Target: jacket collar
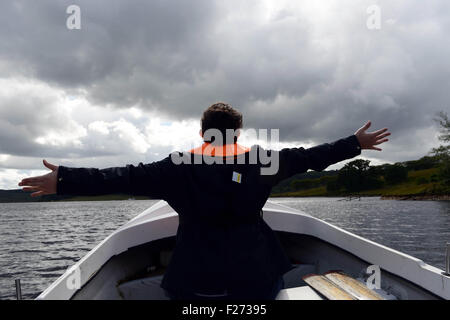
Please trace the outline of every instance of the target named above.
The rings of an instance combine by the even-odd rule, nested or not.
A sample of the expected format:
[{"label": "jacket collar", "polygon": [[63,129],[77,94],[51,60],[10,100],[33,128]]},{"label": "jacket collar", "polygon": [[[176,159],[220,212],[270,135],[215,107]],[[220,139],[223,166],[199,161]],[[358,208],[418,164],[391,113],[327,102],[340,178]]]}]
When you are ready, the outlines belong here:
[{"label": "jacket collar", "polygon": [[250,151],[250,148],[245,147],[238,144],[237,143],[233,144],[222,145],[216,146],[210,143],[206,142],[199,147],[193,149],[188,152],[193,154],[197,154],[209,156],[233,156],[243,154]]}]

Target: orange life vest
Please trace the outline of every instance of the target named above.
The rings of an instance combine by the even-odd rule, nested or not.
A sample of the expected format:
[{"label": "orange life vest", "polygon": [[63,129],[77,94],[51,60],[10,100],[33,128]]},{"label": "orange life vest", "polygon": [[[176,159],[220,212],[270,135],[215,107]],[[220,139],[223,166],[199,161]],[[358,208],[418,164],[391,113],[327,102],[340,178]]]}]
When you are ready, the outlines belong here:
[{"label": "orange life vest", "polygon": [[233,144],[220,145],[216,146],[210,143],[206,142],[201,146],[193,149],[188,152],[195,154],[210,156],[233,156],[243,154],[250,151],[250,148],[245,147],[238,144],[237,143]]}]

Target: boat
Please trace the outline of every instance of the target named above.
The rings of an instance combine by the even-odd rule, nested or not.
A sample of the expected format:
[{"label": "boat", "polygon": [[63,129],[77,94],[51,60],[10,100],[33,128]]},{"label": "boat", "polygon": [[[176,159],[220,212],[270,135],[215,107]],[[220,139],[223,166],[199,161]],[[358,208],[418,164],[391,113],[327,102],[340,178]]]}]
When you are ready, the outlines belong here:
[{"label": "boat", "polygon": [[[421,260],[364,238],[349,232],[301,211],[268,201],[263,209],[263,218],[276,233],[293,265],[293,269],[284,275],[285,287],[277,296],[277,300],[311,300],[328,298],[311,284],[330,274],[345,275],[361,284],[365,285],[384,299],[410,300],[425,299],[450,299],[450,276],[440,269],[425,263]],[[168,300],[160,284],[175,244],[175,239],[178,223],[178,214],[164,201],[161,200],[135,217],[111,234],[71,267],[36,298],[40,300],[67,299],[135,299]],[[375,275],[379,277],[377,286]]]}]

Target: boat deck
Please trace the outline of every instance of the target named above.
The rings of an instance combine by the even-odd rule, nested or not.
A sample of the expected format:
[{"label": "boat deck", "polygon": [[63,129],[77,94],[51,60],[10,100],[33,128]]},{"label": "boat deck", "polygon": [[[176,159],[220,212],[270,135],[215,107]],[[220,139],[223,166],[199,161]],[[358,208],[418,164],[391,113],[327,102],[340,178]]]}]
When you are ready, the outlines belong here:
[{"label": "boat deck", "polygon": [[[305,276],[312,274],[325,275],[331,270],[339,270],[364,284],[369,276],[368,267],[377,266],[382,273],[380,293],[384,299],[414,300],[450,298],[450,277],[444,276],[441,270],[426,264],[420,260],[355,235],[323,221],[293,209],[271,203],[267,203],[264,209],[264,219],[276,233],[294,268],[284,275],[285,289],[280,292],[278,299],[314,299],[325,298],[304,281]],[[168,299],[160,286],[161,279],[170,260],[175,244],[175,236],[178,225],[178,216],[163,200],[156,204],[131,220],[100,243],[41,294],[37,299]],[[78,277],[82,287],[69,286],[74,277]],[[359,285],[352,280],[353,285]]]},{"label": "boat deck", "polygon": [[[168,298],[160,286],[163,277],[162,270],[155,270],[153,273],[143,277],[122,282],[117,287],[120,297],[125,300],[145,300],[149,299],[164,300]],[[311,265],[296,265],[293,269],[284,275],[285,284],[287,288],[281,290],[276,299],[279,300],[321,300],[328,299],[321,292],[314,289],[306,283],[304,279],[305,275],[309,275],[315,268]],[[398,298],[389,294],[381,289],[379,289],[374,291],[380,295],[380,299],[394,300]],[[362,281],[359,281],[364,288],[365,286]],[[361,299],[361,297],[353,297],[356,299]],[[336,299],[340,299],[337,295]],[[371,297],[366,298],[371,300]]]},{"label": "boat deck", "polygon": [[[93,278],[80,290],[71,299],[141,299],[164,300],[168,299],[160,285],[164,273],[171,256],[171,252],[176,240],[172,237],[133,248],[111,258]],[[313,289],[305,282],[304,277],[311,274],[325,274],[331,270],[341,270],[353,278],[363,283],[365,270],[369,264],[355,256],[341,249],[310,236],[280,232],[277,233],[291,261],[302,261],[303,263],[293,263],[293,269],[284,275],[285,287],[278,296],[277,300],[310,300],[325,299],[324,295]],[[383,287],[376,291],[385,299],[402,299],[409,298],[434,299],[438,297],[397,276],[383,272]]]}]

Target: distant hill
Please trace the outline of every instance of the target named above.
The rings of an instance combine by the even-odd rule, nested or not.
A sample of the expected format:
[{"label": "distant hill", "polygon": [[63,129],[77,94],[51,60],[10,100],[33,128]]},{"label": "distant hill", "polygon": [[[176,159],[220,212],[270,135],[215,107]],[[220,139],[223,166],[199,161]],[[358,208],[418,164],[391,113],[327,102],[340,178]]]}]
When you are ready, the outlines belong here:
[{"label": "distant hill", "polygon": [[338,170],[332,170],[328,171],[324,171],[320,172],[314,171],[309,171],[305,173],[299,174],[297,174],[291,177],[280,182],[279,184],[272,188],[272,194],[274,194],[286,192],[293,191],[291,186],[294,181],[299,180],[314,179],[318,179],[325,176],[331,176],[333,177],[338,175]]},{"label": "distant hill", "polygon": [[443,169],[445,165],[438,157],[426,156],[418,160],[399,162],[395,164],[385,164],[377,166],[369,166],[369,160],[357,159],[349,163],[338,171],[323,171],[320,175],[316,175],[311,172],[294,176],[284,181],[274,188],[271,196],[276,197],[351,196],[379,196],[386,199],[450,199],[450,186],[443,176]]},{"label": "distant hill", "polygon": [[50,201],[54,201],[63,200],[69,198],[68,196],[47,195],[40,197],[31,197],[29,192],[25,192],[20,189],[6,190],[0,190],[0,203],[11,202],[35,202]]}]

